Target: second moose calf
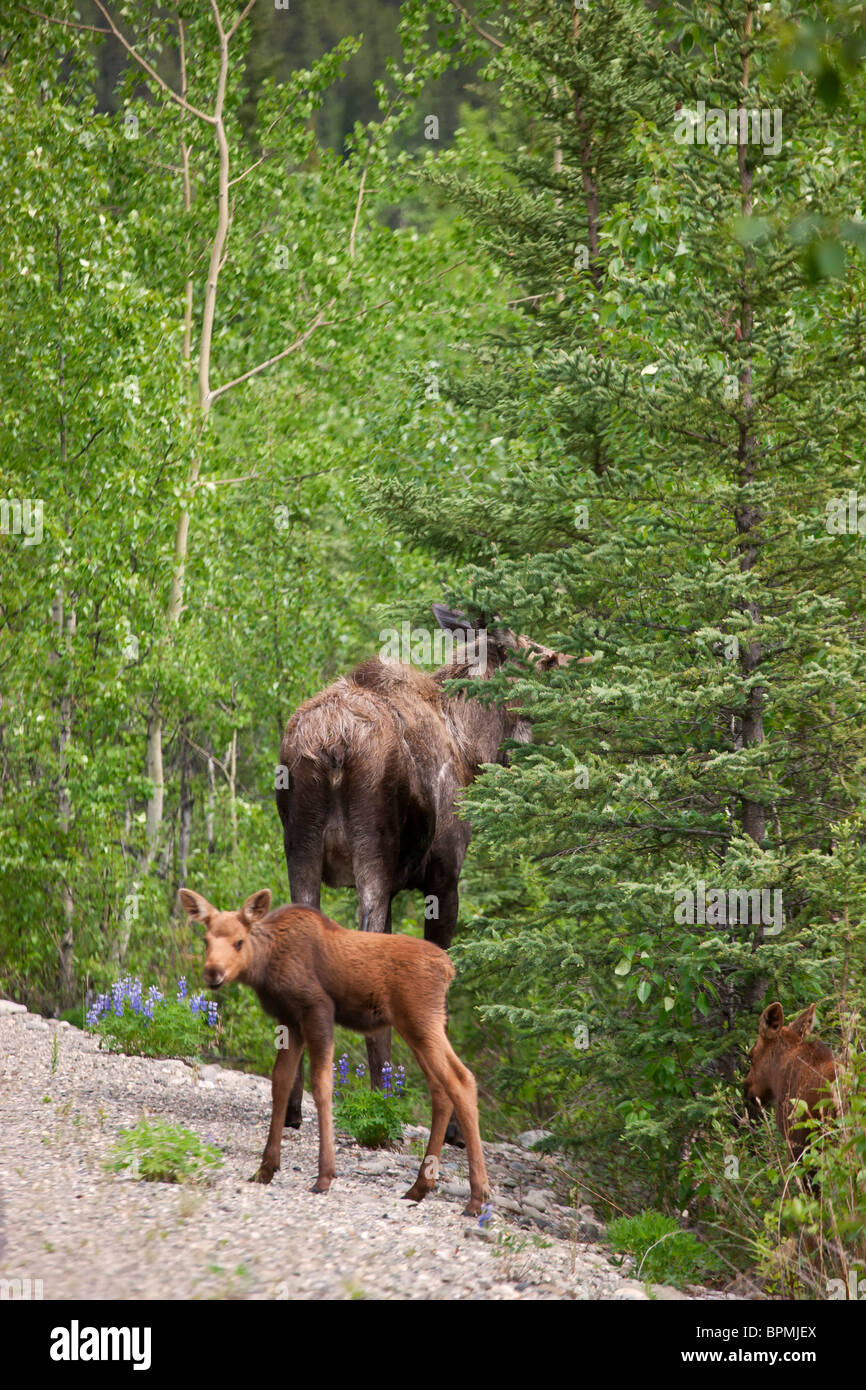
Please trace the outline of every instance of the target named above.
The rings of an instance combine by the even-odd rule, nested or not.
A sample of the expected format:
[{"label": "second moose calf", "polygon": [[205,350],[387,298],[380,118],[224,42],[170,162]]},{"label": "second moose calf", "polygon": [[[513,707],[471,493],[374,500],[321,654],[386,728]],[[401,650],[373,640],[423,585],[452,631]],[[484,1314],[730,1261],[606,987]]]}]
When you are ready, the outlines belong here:
[{"label": "second moose calf", "polygon": [[805,1102],[809,1119],[834,1108],[833,1100],[827,1096],[827,1090],[836,1080],[837,1064],[829,1047],[818,1039],[807,1037],[814,1025],[816,1005],[812,1004],[786,1026],[781,1004],[776,1002],[767,1007],[760,1017],[757,1041],[751,1052],[750,1069],[744,1083],[744,1096],[748,1105],[776,1103],[776,1121],[791,1158],[796,1161],[801,1157],[809,1141],[810,1128],[792,1114],[792,1102],[799,1100]]},{"label": "second moose calf", "polygon": [[179,897],[188,915],[206,927],[205,982],[215,989],[236,980],[253,987],[264,1009],[287,1029],[288,1047],[278,1050],[272,1077],[273,1114],[257,1180],[268,1183],[280,1166],[280,1147],[287,1102],[304,1047],[310,1052],[312,1087],[319,1123],[319,1161],[314,1193],[327,1191],[336,1173],[332,1108],[334,1023],[369,1036],[393,1026],[409,1045],[427,1080],[432,1100],[431,1136],[415,1182],[404,1197],[418,1202],[435,1187],[442,1144],[453,1105],[465,1138],[469,1163],[470,1198],[463,1214],[478,1215],[488,1194],[487,1174],[481,1146],[475,1080],[453,1051],[446,1035],[446,996],[455,971],[447,954],[437,946],[410,936],[348,931],[315,909],[288,905],[270,912],[271,891],[265,889],[251,896],[239,911],[221,912],[196,893],[182,888]]}]

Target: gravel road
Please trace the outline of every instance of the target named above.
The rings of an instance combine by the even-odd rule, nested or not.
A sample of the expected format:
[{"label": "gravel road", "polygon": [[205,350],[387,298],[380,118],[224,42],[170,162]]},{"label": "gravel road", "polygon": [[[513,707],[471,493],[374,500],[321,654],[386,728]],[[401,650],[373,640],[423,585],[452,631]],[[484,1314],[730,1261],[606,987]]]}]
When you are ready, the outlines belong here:
[{"label": "gravel road", "polygon": [[[44,1299],[581,1299],[711,1298],[723,1296],[696,1289],[687,1294],[638,1282],[614,1265],[602,1244],[603,1230],[587,1206],[574,1211],[556,1202],[553,1160],[513,1145],[484,1144],[493,1188],[494,1217],[488,1229],[460,1215],[468,1186],[464,1153],[446,1147],[438,1191],[418,1206],[399,1200],[417,1172],[418,1159],[408,1147],[426,1131],[407,1128],[403,1153],[376,1153],[338,1134],[338,1177],[326,1196],[309,1192],[316,1172],[317,1135],[313,1102],[305,1095],[303,1128],[283,1133],[282,1168],[268,1188],[250,1182],[264,1145],[270,1110],[270,1085],[267,1079],[217,1068],[100,1053],[96,1039],[64,1023],[38,1018],[0,1000],[0,1278],[40,1280]],[[105,1171],[103,1164],[121,1127],[134,1125],[145,1113],[191,1129],[223,1150],[225,1163],[206,1188],[143,1181]]]}]

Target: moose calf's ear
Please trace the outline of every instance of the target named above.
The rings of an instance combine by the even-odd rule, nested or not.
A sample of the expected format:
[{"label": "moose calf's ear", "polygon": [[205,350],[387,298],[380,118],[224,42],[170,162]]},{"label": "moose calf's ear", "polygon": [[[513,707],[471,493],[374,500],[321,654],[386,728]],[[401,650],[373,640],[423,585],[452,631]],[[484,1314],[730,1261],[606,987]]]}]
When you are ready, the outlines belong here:
[{"label": "moose calf's ear", "polygon": [[763,1011],[759,1024],[759,1033],[763,1038],[774,1036],[781,1030],[784,1023],[784,1017],[781,1003],[775,1002]]},{"label": "moose calf's ear", "polygon": [[268,913],[271,901],[271,893],[269,889],[264,889],[250,896],[244,904],[239,915],[248,926]]},{"label": "moose calf's ear", "polygon": [[190,890],[184,888],[179,891],[179,901],[190,918],[207,923],[215,910],[203,896]]},{"label": "moose calf's ear", "polygon": [[816,1004],[813,1003],[788,1025],[791,1030],[796,1033],[799,1037],[804,1038],[812,1031],[815,1022]]}]

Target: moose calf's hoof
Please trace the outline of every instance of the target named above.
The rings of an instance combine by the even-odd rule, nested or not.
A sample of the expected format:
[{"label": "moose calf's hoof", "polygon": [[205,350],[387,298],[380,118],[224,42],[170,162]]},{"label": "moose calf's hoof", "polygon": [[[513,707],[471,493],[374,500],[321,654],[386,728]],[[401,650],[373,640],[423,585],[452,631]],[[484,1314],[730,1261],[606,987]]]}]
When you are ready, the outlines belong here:
[{"label": "moose calf's hoof", "polygon": [[262,1165],[254,1176],[249,1181],[264,1184],[269,1184],[274,1176],[275,1169],[269,1166]]},{"label": "moose calf's hoof", "polygon": [[403,1196],[402,1200],[419,1202],[425,1198],[431,1188],[425,1186],[421,1186],[416,1182]]},{"label": "moose calf's hoof", "polygon": [[302,1115],[300,1109],[290,1109],[287,1113],[284,1123],[284,1128],[300,1129],[302,1126]]},{"label": "moose calf's hoof", "polygon": [[330,1180],[325,1181],[317,1179],[316,1181],[310,1190],[313,1193],[319,1194],[328,1193],[330,1186]]},{"label": "moose calf's hoof", "polygon": [[480,1200],[471,1199],[463,1210],[462,1215],[469,1217],[477,1217],[481,1215],[482,1211],[482,1204]]}]

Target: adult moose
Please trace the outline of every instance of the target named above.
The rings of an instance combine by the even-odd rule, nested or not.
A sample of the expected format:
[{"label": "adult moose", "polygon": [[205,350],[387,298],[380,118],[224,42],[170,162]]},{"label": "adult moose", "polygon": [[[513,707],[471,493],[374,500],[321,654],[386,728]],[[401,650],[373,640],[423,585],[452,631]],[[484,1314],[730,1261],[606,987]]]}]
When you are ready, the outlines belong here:
[{"label": "adult moose", "polygon": [[[458,917],[458,882],[472,827],[455,816],[455,798],[476,776],[482,763],[505,762],[504,740],[531,741],[531,726],[512,701],[497,703],[444,692],[444,682],[458,678],[490,679],[511,654],[523,653],[541,671],[564,665],[572,659],[508,631],[475,631],[464,616],[435,603],[432,612],[456,648],[453,659],[430,676],[411,666],[373,657],[302,705],[290,719],[281,742],[282,785],[277,788],[292,902],[319,908],[321,884],[356,887],[361,931],[390,932],[392,899],[402,889],[419,889],[426,897],[424,938],[448,950]],[[371,1085],[380,1085],[383,1065],[390,1057],[390,1032],[366,1039]],[[299,1067],[287,1112],[286,1125],[299,1127],[304,1069]]]}]

